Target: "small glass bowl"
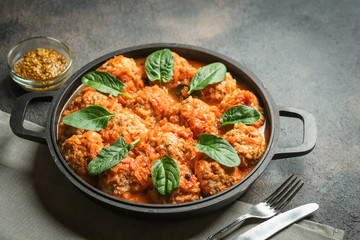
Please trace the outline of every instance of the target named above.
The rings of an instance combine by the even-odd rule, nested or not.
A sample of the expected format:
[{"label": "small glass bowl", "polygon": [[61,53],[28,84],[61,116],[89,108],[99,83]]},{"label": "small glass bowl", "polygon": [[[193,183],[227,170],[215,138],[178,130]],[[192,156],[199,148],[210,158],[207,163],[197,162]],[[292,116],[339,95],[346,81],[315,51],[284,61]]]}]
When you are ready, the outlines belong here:
[{"label": "small glass bowl", "polygon": [[[40,36],[27,39],[22,41],[12,48],[8,54],[7,59],[8,66],[10,70],[10,75],[13,80],[23,88],[28,91],[33,92],[37,92],[55,90],[59,88],[69,77],[71,73],[72,67],[72,57],[70,48],[64,43],[56,39],[49,37]],[[28,52],[38,48],[51,49],[56,51],[62,55],[66,60],[68,64],[65,70],[56,77],[50,78],[44,80],[40,80],[26,79],[19,75],[13,70],[17,62]]]}]

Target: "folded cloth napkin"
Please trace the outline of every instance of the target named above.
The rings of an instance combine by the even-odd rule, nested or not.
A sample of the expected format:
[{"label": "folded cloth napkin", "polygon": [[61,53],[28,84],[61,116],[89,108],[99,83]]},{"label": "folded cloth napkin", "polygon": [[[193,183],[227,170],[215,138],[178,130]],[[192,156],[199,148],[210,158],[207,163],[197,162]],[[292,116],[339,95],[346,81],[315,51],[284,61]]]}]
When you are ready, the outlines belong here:
[{"label": "folded cloth napkin", "polygon": [[[0,111],[0,182],[1,186],[0,197],[0,239],[134,239],[155,239],[159,240],[166,239],[205,239],[211,234],[215,233],[234,219],[246,212],[252,205],[238,201],[217,212],[188,219],[165,221],[160,221],[136,219],[102,208],[85,197],[67,180],[57,168],[48,150],[47,146],[16,137],[12,132],[9,126],[9,114]],[[343,239],[344,231],[306,220],[302,220],[275,235],[270,239],[288,239],[295,240],[299,239],[318,240]],[[251,228],[262,221],[247,221],[244,225],[225,239],[231,239]],[[43,129],[35,124],[25,121],[24,127],[40,131]]]}]

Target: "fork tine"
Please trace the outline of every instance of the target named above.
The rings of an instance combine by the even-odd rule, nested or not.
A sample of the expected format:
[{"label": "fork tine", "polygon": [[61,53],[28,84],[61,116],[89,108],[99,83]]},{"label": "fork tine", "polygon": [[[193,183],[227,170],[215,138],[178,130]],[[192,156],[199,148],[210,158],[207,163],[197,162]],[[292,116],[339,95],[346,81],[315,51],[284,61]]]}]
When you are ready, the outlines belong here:
[{"label": "fork tine", "polygon": [[[297,188],[293,191],[291,195],[286,198],[288,199],[286,199],[281,203],[283,204],[279,204],[275,209],[275,210],[279,211],[289,203],[302,187],[304,184],[305,183],[301,183],[301,184],[297,186]],[[298,184],[300,181],[299,179],[299,181]]]},{"label": "fork tine", "polygon": [[281,209],[293,198],[303,185],[302,181],[296,177],[283,189],[282,189],[280,193],[279,193],[271,199],[268,203],[272,208],[278,211]]},{"label": "fork tine", "polygon": [[280,194],[284,191],[284,187],[286,190],[286,187],[290,181],[294,176],[295,175],[291,175],[282,185],[278,188],[269,196],[265,199],[264,200],[263,202],[266,202],[270,204],[274,198]]},{"label": "fork tine", "polygon": [[[295,177],[283,190],[268,203],[272,206],[275,206],[280,201],[287,195],[288,195],[291,190],[297,185],[300,180],[296,177]],[[294,181],[298,180],[297,182]],[[296,183],[295,184],[295,185],[292,184]]]}]

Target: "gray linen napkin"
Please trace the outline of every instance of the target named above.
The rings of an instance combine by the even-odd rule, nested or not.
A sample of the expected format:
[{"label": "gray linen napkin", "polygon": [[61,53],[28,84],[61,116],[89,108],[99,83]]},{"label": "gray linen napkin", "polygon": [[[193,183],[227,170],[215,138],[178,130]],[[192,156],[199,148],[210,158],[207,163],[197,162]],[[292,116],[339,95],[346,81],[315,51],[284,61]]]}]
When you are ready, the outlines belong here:
[{"label": "gray linen napkin", "polygon": [[[159,221],[135,219],[112,212],[97,205],[84,196],[67,180],[57,168],[48,150],[47,146],[18,138],[11,131],[9,124],[9,114],[0,111],[0,182],[1,186],[0,197],[0,239],[139,239],[203,239],[220,229],[238,216],[247,212],[251,205],[238,201],[223,209],[214,213],[184,220]],[[309,221],[302,220],[277,234],[271,239],[288,239],[327,240],[343,238],[344,231]],[[245,225],[226,238],[231,239],[259,223],[261,221],[247,221]],[[42,128],[29,122],[25,122],[25,127],[33,129],[42,130]]]}]

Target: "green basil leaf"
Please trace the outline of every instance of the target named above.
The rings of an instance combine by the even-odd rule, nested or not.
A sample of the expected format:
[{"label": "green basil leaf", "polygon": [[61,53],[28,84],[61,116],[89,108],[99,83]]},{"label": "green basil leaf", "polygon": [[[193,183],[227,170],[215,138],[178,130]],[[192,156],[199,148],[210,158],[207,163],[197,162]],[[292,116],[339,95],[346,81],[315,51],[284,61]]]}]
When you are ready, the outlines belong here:
[{"label": "green basil leaf", "polygon": [[180,171],[178,166],[175,160],[166,155],[165,155],[160,159],[162,160],[158,159],[153,163],[151,170],[151,172],[153,184],[160,194],[163,195],[171,193],[171,191],[175,189],[179,186],[180,180]]},{"label": "green basil leaf", "polygon": [[[182,92],[185,88],[186,93],[188,91],[189,87],[188,85],[183,84],[179,84],[179,85],[175,87],[170,89],[170,94],[177,99],[182,100],[184,98],[185,98],[182,93]],[[193,93],[192,91],[192,96],[195,97],[199,98],[203,97],[202,93],[199,91],[194,91]]]},{"label": "green basil leaf", "polygon": [[175,87],[170,89],[169,92],[171,95],[177,99],[181,99],[183,98],[182,91],[183,91],[185,87],[187,92],[188,86],[184,84],[179,84],[179,85]]},{"label": "green basil leaf", "polygon": [[107,125],[110,117],[116,115],[109,112],[104,108],[100,106],[94,105],[72,113],[63,118],[63,123],[77,128],[88,130],[96,131],[104,129]]},{"label": "green basil leaf", "polygon": [[238,105],[228,109],[220,118],[220,120],[222,123],[221,127],[230,124],[236,124],[240,123],[247,124],[251,124],[257,122],[261,117],[261,113],[255,109],[251,107],[244,105]]},{"label": "green basil leaf", "polygon": [[108,73],[106,72],[97,71],[93,71],[88,73],[82,77],[82,83],[87,86],[94,88],[99,91],[103,93],[108,93],[114,96],[115,97],[119,94],[123,95],[129,98],[131,98],[129,95],[123,92],[123,89],[126,85]]},{"label": "green basil leaf", "polygon": [[217,62],[205,66],[199,69],[195,74],[191,80],[189,87],[188,95],[189,94],[190,94],[195,90],[199,90],[203,89],[208,85],[212,84],[217,83],[225,79],[226,72],[227,70],[225,65],[219,62]]},{"label": "green basil leaf", "polygon": [[229,142],[222,138],[211,134],[200,134],[198,137],[200,141],[200,143],[193,143],[198,149],[201,152],[205,154],[214,160],[223,165],[229,167],[235,167],[239,166],[241,161],[239,157],[236,152],[230,144]]},{"label": "green basil leaf", "polygon": [[132,143],[128,145],[127,146],[123,137],[119,137],[111,146],[102,148],[99,152],[96,158],[93,159],[88,165],[88,171],[89,175],[97,175],[106,170],[111,168],[117,164],[122,160],[123,160],[128,153],[134,145],[140,141],[140,139],[138,139]]},{"label": "green basil leaf", "polygon": [[171,51],[168,49],[162,49],[164,50],[159,50],[149,55],[146,60],[145,65],[145,70],[148,77],[150,81],[153,81],[160,80],[160,85],[162,80],[165,83],[169,81],[173,75],[173,57]]}]

